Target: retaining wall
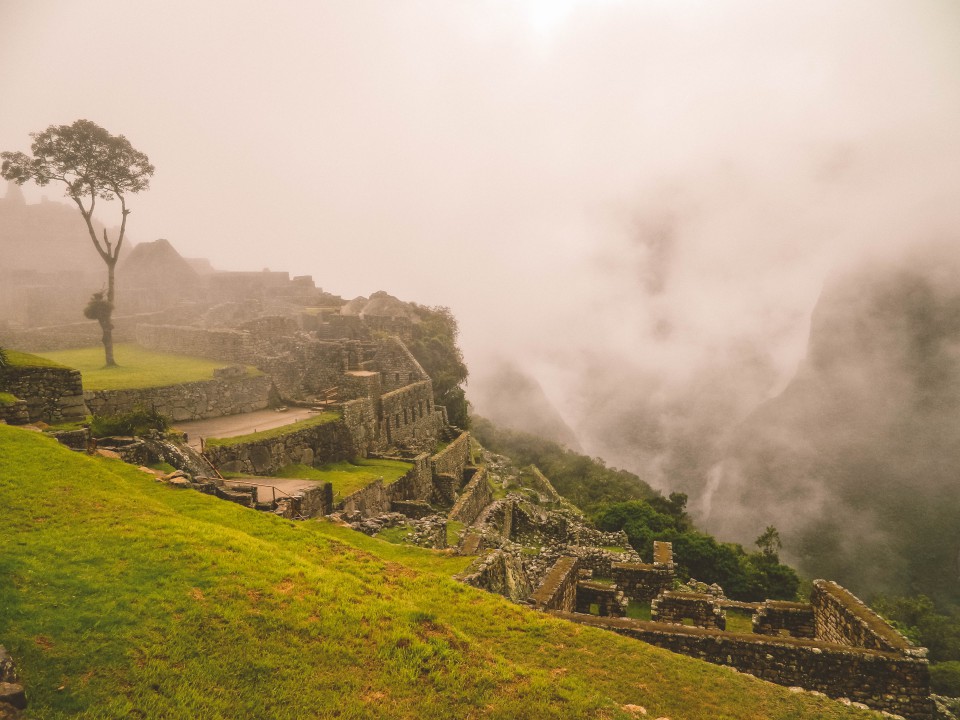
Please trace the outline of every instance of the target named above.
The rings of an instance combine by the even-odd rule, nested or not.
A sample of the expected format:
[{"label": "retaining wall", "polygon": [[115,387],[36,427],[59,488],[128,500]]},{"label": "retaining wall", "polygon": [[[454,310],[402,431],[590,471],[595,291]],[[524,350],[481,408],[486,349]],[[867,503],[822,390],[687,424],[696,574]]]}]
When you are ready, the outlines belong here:
[{"label": "retaining wall", "polygon": [[17,425],[26,424],[30,422],[29,410],[26,401],[17,399],[11,403],[7,404],[0,403],[0,421],[4,422],[11,425]]},{"label": "retaining wall", "polygon": [[934,711],[930,694],[928,665],[924,659],[893,653],[846,646],[796,638],[777,638],[729,633],[708,629],[667,625],[622,618],[607,618],[571,613],[555,613],[558,617],[615,632],[686,655],[717,664],[729,665],[768,681],[787,686],[798,686],[821,692],[833,698],[845,698],[913,720],[934,720]]},{"label": "retaining wall", "polygon": [[0,391],[12,394],[25,402],[30,422],[42,421],[51,424],[55,424],[83,419],[88,412],[85,405],[80,372],[74,369],[28,366],[29,367],[13,366],[0,370]]},{"label": "retaining wall", "polygon": [[255,475],[272,475],[285,465],[292,464],[318,465],[351,459],[354,455],[353,442],[349,431],[341,418],[327,423],[312,426],[267,439],[229,445],[206,445],[205,454],[220,471],[247,473]]},{"label": "retaining wall", "polygon": [[464,470],[470,460],[470,437],[468,432],[463,432],[445,448],[430,459],[434,474],[446,474],[462,479]]},{"label": "retaining wall", "polygon": [[84,392],[84,399],[92,414],[105,415],[116,415],[130,412],[139,407],[153,409],[174,421],[196,420],[250,412],[268,407],[272,381],[267,375],[216,379],[159,387],[121,390],[101,390]]}]

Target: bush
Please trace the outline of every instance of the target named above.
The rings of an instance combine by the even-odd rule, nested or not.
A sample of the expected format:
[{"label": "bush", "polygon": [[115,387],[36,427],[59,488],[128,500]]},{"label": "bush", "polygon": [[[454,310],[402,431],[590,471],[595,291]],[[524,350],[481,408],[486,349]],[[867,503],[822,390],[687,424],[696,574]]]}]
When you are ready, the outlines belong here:
[{"label": "bush", "polygon": [[143,435],[152,430],[165,431],[169,426],[169,420],[154,409],[147,410],[141,406],[129,413],[107,416],[93,415],[90,425],[90,430],[93,437],[104,437],[117,435],[128,436]]},{"label": "bush", "polygon": [[950,697],[960,697],[960,661],[948,661],[946,662],[931,664],[929,669],[931,684],[931,689],[934,693]]}]

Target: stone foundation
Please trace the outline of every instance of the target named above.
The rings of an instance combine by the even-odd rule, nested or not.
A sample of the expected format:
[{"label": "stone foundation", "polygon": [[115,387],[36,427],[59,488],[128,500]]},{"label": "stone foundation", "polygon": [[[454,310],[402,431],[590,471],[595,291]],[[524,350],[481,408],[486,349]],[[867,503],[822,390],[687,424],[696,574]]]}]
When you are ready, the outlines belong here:
[{"label": "stone foundation", "polygon": [[466,525],[471,525],[481,513],[493,500],[493,492],[488,480],[486,468],[482,466],[474,473],[473,477],[463,490],[449,514],[449,520],[462,522]]}]

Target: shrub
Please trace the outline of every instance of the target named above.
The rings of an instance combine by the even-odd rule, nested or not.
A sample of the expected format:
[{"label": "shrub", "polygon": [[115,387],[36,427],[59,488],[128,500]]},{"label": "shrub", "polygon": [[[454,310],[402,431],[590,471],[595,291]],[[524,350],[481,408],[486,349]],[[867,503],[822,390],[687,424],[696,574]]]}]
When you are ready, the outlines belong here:
[{"label": "shrub", "polygon": [[960,697],[960,661],[948,661],[946,662],[932,664],[929,669],[930,673],[931,688],[934,693],[951,697]]},{"label": "shrub", "polygon": [[165,431],[169,425],[168,419],[154,409],[148,410],[142,407],[137,407],[132,412],[108,416],[94,415],[90,424],[91,434],[95,437],[103,437],[117,435],[132,436],[145,434],[151,430]]}]

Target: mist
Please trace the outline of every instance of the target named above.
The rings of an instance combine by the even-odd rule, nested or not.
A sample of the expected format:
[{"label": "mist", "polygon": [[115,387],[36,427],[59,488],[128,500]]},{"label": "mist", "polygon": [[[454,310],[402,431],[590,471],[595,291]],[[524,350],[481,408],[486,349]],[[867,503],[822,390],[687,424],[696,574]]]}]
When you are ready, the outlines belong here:
[{"label": "mist", "polygon": [[[636,472],[658,488],[688,492],[700,520],[746,542],[761,518],[745,518],[738,503],[721,512],[716,487],[733,482],[722,462],[740,424],[787,387],[805,358],[813,309],[830,274],[935,238],[956,238],[960,156],[960,6],[950,0],[817,2],[642,2],[533,0],[506,2],[151,3],[93,2],[69,5],[44,1],[0,4],[0,146],[26,150],[31,132],[84,117],[125,136],[157,166],[151,190],[134,200],[128,233],[135,242],[166,238],[186,257],[208,257],[218,269],[272,269],[312,275],[320,287],[348,298],[382,289],[406,300],[452,308],[473,380],[467,392],[482,413],[496,387],[496,370],[506,362],[534,378],[585,451]],[[812,487],[801,503],[817,513],[825,501]],[[58,191],[23,188],[31,201]]]}]

